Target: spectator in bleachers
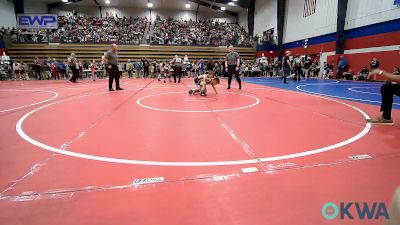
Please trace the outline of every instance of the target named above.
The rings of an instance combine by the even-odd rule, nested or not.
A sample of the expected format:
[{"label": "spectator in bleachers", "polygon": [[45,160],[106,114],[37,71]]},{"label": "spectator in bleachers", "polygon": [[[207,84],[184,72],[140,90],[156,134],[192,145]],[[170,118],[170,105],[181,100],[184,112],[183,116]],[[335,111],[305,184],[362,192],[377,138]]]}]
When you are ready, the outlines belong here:
[{"label": "spectator in bleachers", "polygon": [[359,74],[356,78],[356,80],[361,81],[366,81],[369,74],[369,70],[368,70],[367,66],[363,66],[365,67],[362,67],[359,73]]},{"label": "spectator in bleachers", "polygon": [[350,69],[346,72],[343,72],[343,77],[341,78],[348,80],[352,80],[354,79],[354,75],[352,69]]},{"label": "spectator in bleachers", "polygon": [[371,70],[378,69],[380,64],[378,60],[376,59],[378,58],[373,58],[373,59],[370,64]]},{"label": "spectator in bleachers", "polygon": [[208,20],[192,21],[178,20],[170,18],[163,20],[158,16],[155,21],[154,29],[154,33],[150,35],[149,29],[150,23],[147,18],[107,17],[103,18],[82,16],[78,14],[73,14],[66,16],[59,16],[58,19],[59,28],[51,32],[44,30],[29,30],[25,29],[13,30],[1,29],[1,33],[17,33],[17,42],[50,42],[61,43],[112,42],[117,42],[127,44],[138,44],[142,43],[165,44],[190,45],[226,45],[231,44],[245,46],[250,46],[251,39],[244,29],[236,23],[231,23]]}]

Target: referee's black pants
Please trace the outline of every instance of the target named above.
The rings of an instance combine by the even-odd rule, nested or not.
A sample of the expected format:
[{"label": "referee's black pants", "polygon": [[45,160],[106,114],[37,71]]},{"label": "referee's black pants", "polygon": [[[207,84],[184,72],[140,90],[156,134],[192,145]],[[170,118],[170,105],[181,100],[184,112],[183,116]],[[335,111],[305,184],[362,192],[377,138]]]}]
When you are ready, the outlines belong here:
[{"label": "referee's black pants", "polygon": [[116,89],[120,89],[119,79],[120,77],[119,71],[117,65],[111,65],[111,67],[112,68],[108,69],[109,79],[109,90],[113,89],[112,88],[113,82],[115,78],[116,88]]},{"label": "referee's black pants", "polygon": [[74,66],[70,66],[70,70],[72,71],[72,77],[70,79],[71,82],[76,83],[77,81],[77,79],[79,75],[79,70]]},{"label": "referee's black pants", "polygon": [[228,65],[228,70],[227,74],[228,78],[228,88],[230,88],[233,75],[234,75],[239,85],[239,88],[241,88],[241,80],[239,75],[239,71],[236,71],[236,65]]},{"label": "referee's black pants", "polygon": [[173,78],[174,76],[174,83],[176,83],[176,78],[178,75],[178,82],[179,84],[182,76],[182,67],[176,66],[174,68]]}]

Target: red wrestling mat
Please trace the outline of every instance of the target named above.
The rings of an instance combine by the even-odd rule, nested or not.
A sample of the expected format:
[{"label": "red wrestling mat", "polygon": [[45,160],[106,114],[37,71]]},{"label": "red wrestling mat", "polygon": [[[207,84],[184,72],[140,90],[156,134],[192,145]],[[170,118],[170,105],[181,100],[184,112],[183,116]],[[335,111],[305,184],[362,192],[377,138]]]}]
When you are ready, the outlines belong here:
[{"label": "red wrestling mat", "polygon": [[[385,202],[388,206],[392,195],[400,180],[398,173],[400,166],[400,126],[386,127],[371,126],[365,123],[366,118],[377,115],[378,107],[355,102],[333,99],[252,84],[243,84],[243,90],[236,89],[226,90],[225,81],[218,88],[219,93],[215,95],[210,87],[207,97],[187,95],[188,89],[193,87],[192,79],[185,79],[179,84],[134,79],[122,81],[124,91],[108,93],[107,80],[86,81],[76,84],[59,81],[2,82],[0,86],[1,150],[1,180],[0,221],[5,224],[219,224],[382,224],[382,220],[340,219],[326,220],[320,210],[326,202]],[[400,121],[399,112],[394,111],[394,121]]]}]

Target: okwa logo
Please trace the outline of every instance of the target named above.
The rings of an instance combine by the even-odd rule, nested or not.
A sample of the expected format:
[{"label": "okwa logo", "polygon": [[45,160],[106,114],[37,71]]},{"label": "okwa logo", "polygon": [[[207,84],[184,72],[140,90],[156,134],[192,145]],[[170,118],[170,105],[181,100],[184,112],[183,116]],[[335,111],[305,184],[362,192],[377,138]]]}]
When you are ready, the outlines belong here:
[{"label": "okwa logo", "polygon": [[348,202],[346,203],[342,202],[338,205],[334,203],[330,202],[323,205],[322,209],[322,213],[323,217],[329,220],[333,220],[339,216],[341,220],[347,219],[351,220],[356,219],[364,220],[366,219],[370,220],[374,219],[376,220],[382,218],[388,220],[389,216],[385,203],[381,202],[374,202],[371,204],[365,202],[361,203],[357,202]]}]

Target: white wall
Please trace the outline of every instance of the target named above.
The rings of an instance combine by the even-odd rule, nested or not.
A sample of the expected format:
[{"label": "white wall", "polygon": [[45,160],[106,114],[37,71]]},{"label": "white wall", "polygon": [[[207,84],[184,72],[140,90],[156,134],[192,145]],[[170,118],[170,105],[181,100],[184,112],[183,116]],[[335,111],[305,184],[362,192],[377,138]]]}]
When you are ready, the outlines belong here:
[{"label": "white wall", "polygon": [[247,10],[244,10],[238,14],[238,24],[246,30],[247,33],[248,31],[248,14]]},{"label": "white wall", "polygon": [[[160,16],[161,18],[165,19],[170,17],[175,19],[194,20],[196,19],[196,15],[195,11],[188,10],[186,11],[177,10],[157,9],[152,9],[151,14],[151,20],[155,20],[156,16]],[[139,17],[145,17],[150,18],[150,9],[127,8],[107,7],[102,7],[102,14],[105,18],[107,11],[111,12],[115,15],[116,12],[119,16],[123,16],[130,17],[128,16]],[[198,19],[215,19],[220,21],[235,22],[235,18],[227,15],[223,13],[215,11],[216,12],[208,12],[198,11]]]},{"label": "white wall", "polygon": [[32,0],[24,0],[24,13],[32,13],[43,14],[47,14],[48,12],[48,8],[47,3],[41,2],[42,1]]},{"label": "white wall", "polygon": [[15,14],[14,5],[12,0],[0,0],[0,27],[2,26],[7,27],[11,27],[16,26],[16,19]]},{"label": "white wall", "polygon": [[[150,18],[150,10],[146,8],[146,9],[133,8],[107,7],[102,7],[102,16],[105,17],[107,12],[111,12],[113,15],[118,14],[119,18],[124,16],[129,17],[145,17]],[[95,6],[90,6],[76,5],[70,4],[72,5],[67,5],[51,10],[51,12],[60,15],[65,15],[69,13],[74,9],[79,13],[89,16],[93,17],[100,16],[100,12],[99,7]],[[156,9],[152,9],[152,19],[155,19],[158,14],[162,18],[167,18],[169,17],[177,19],[183,19],[187,20],[191,19],[195,21],[196,17],[195,11],[191,10],[184,11],[178,10]],[[198,19],[208,19],[212,18],[221,21],[236,22],[236,19],[224,13],[216,11],[199,11],[198,15]]]},{"label": "white wall", "polygon": [[81,14],[92,17],[100,17],[100,11],[99,7],[93,6],[74,6],[73,4],[69,4],[61,7],[51,9],[51,13],[57,14],[60,16],[65,16],[71,14],[72,10],[74,10],[74,9]]},{"label": "white wall", "polygon": [[296,0],[288,0],[286,5],[285,24],[285,28],[283,38],[283,42],[286,43],[326,34],[336,32],[337,8],[338,0],[317,0],[315,14],[311,15],[307,17],[303,17],[304,1]]},{"label": "white wall", "polygon": [[269,29],[274,28],[275,36],[277,33],[277,0],[256,0],[255,5],[255,16],[254,31],[254,35],[262,36],[263,32]]},{"label": "white wall", "polygon": [[345,29],[351,29],[368,25],[383,22],[400,18],[400,7],[394,6],[394,0],[348,0],[348,6],[346,20]]}]

